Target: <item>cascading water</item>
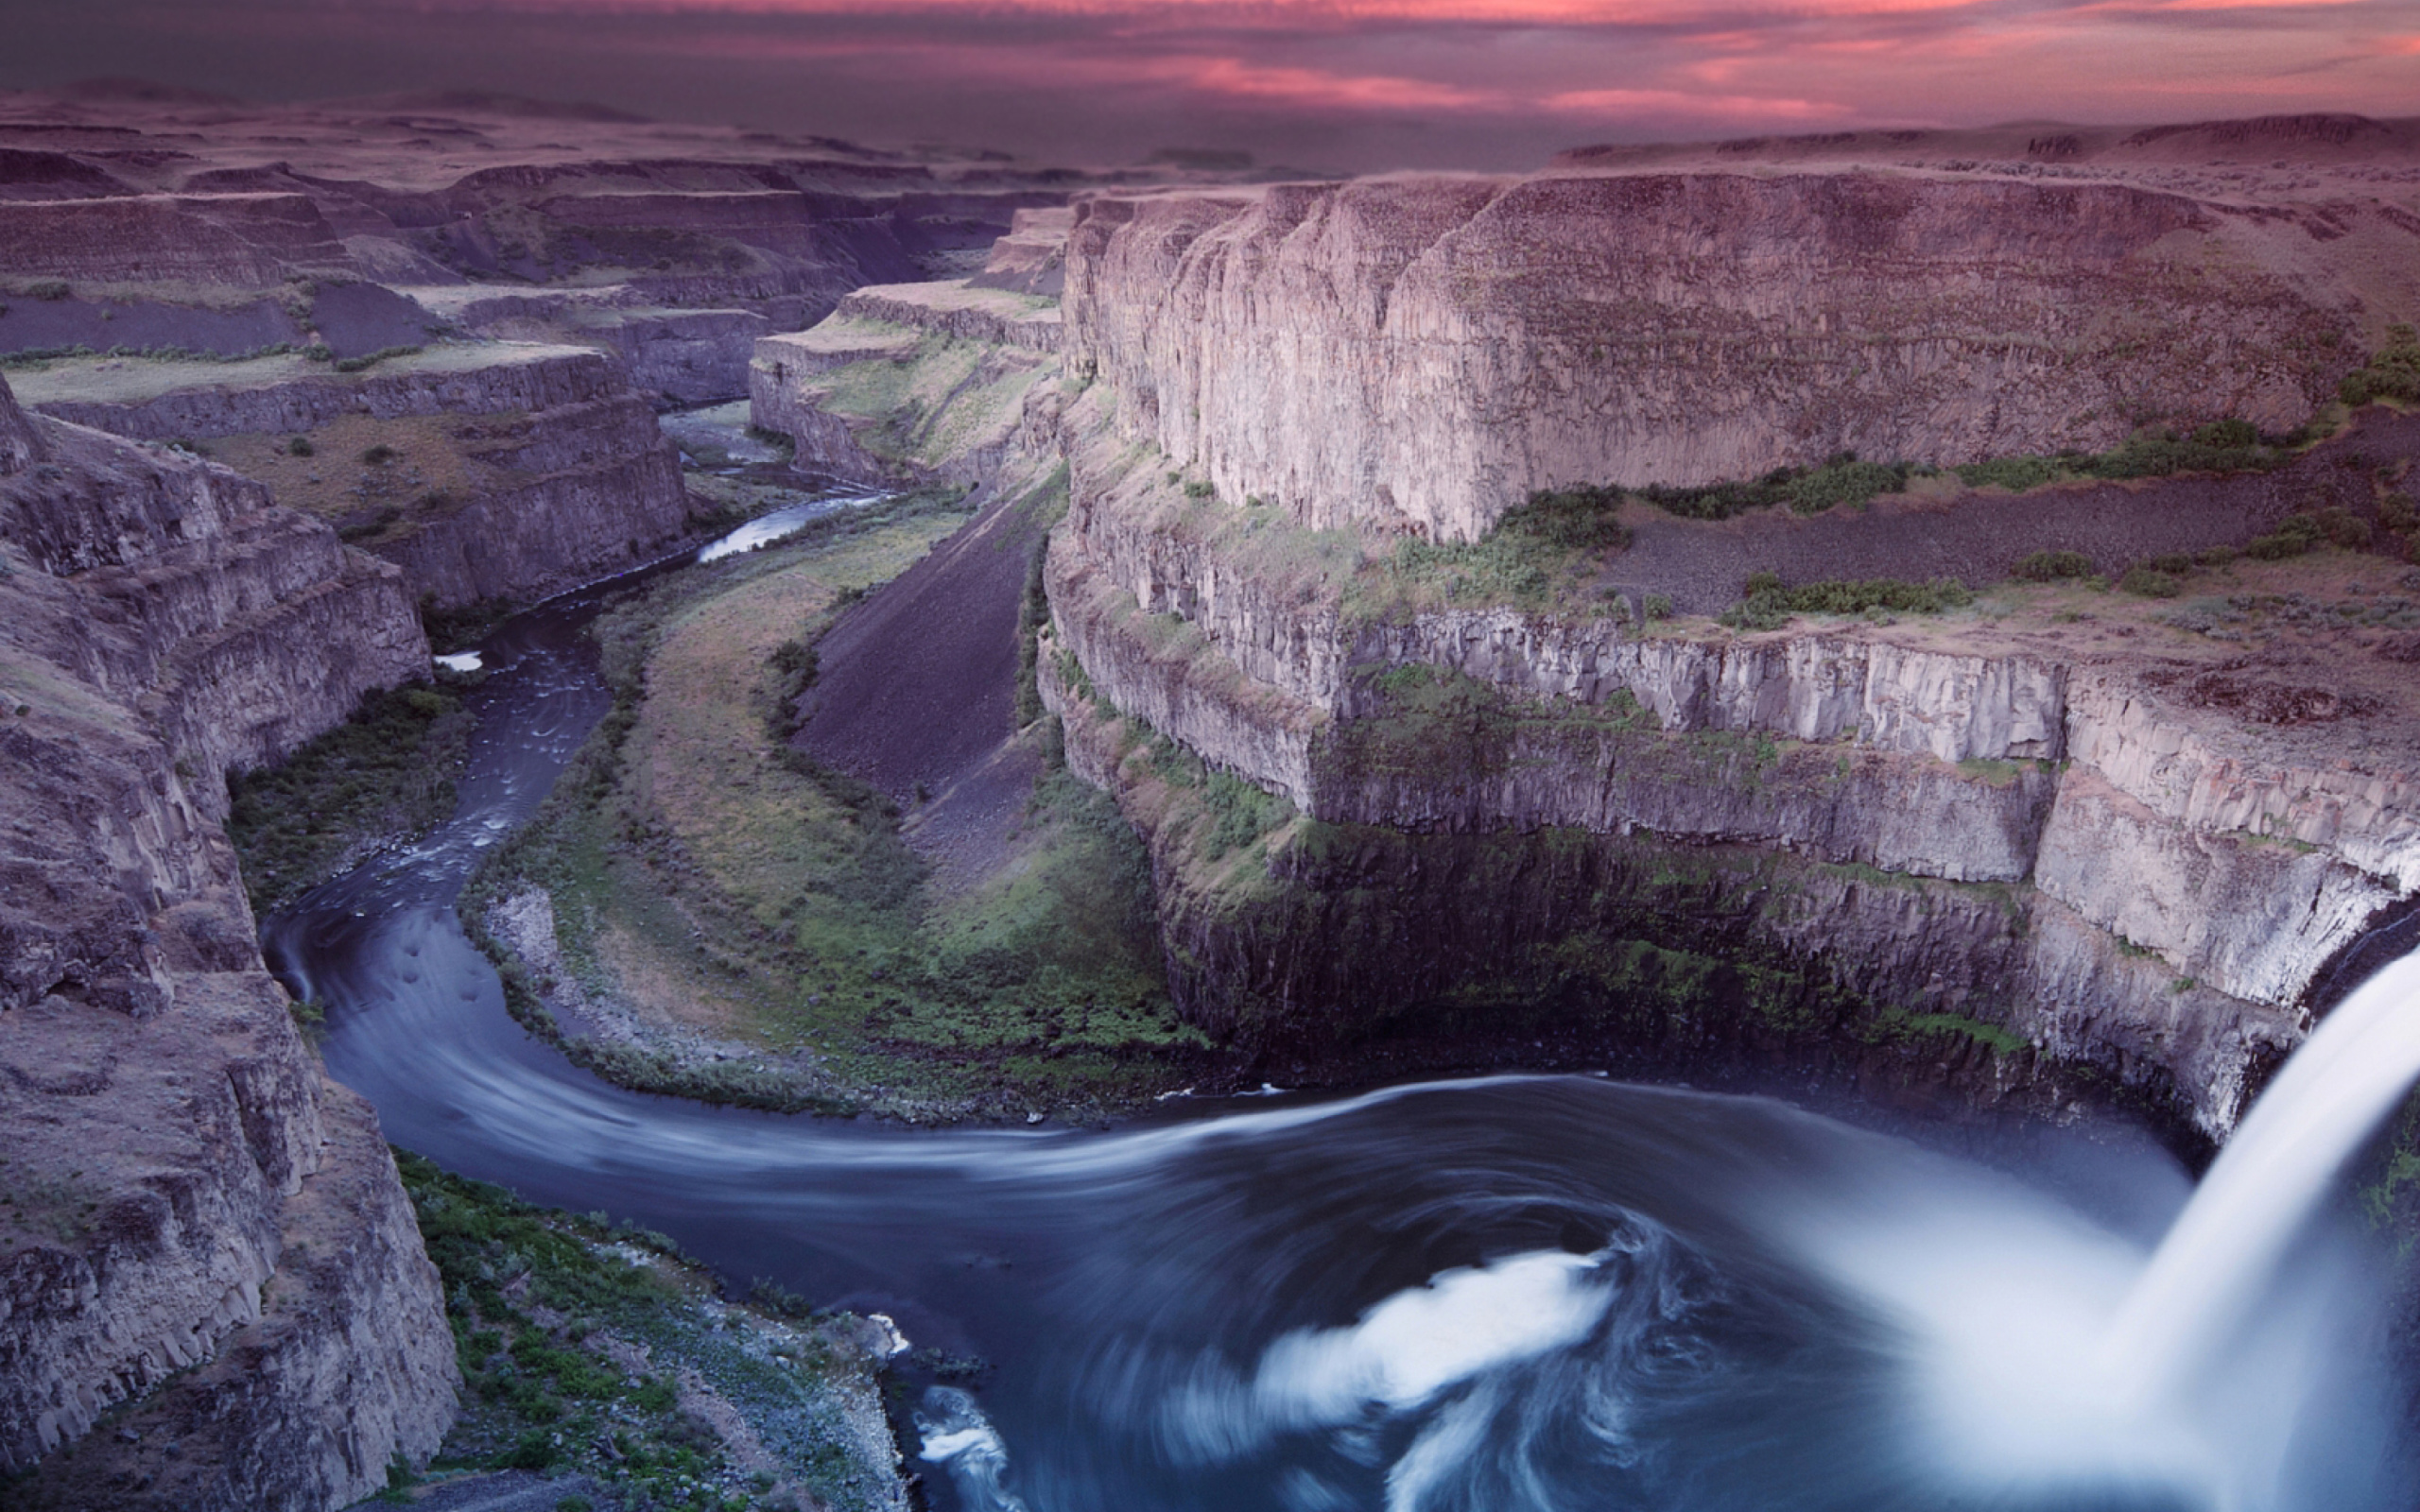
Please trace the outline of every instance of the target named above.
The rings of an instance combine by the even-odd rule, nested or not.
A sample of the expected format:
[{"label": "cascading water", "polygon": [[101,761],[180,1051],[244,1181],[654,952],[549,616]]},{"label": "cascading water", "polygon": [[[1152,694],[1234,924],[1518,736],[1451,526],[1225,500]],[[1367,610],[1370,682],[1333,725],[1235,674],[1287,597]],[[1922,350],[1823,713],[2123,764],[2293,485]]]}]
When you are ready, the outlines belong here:
[{"label": "cascading water", "polygon": [[2420,955],[2393,963],[2355,991],[2290,1058],[2246,1116],[2133,1288],[2110,1332],[2100,1366],[2138,1400],[2177,1393],[2232,1342],[2290,1248],[2339,1188],[2346,1167],[2420,1079]]},{"label": "cascading water", "polygon": [[2409,1506],[2366,1254],[2319,1219],[2346,1162],[2420,1067],[2420,964],[2401,963],[2349,999],[2283,1072],[2197,1195],[2165,1156],[2103,1143],[2059,1145],[2081,1200],[1772,1103],[1573,1076],[1506,1077],[1396,1089],[1344,1100],[1203,1105],[1118,1131],[904,1129],[705,1108],[621,1091],[580,1073],[510,1022],[493,972],[463,939],[450,902],[479,852],[530,811],[606,702],[579,633],[596,594],[544,605],[493,636],[461,814],[428,843],[330,885],[265,928],[278,969],[330,1006],[329,1070],[371,1098],[394,1142],[546,1203],[627,1216],[669,1233],[739,1281],[765,1276],[822,1301],[891,1314],[914,1343],[986,1363],[976,1381],[934,1384],[916,1416],[934,1506],[996,1512],[2401,1512]]}]

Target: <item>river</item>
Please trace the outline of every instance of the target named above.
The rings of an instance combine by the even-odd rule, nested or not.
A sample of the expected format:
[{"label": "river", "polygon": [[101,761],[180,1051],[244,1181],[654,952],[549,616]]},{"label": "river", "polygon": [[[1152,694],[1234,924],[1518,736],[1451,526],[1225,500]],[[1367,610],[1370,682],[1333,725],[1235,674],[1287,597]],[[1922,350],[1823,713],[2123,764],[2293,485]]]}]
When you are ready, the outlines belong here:
[{"label": "river", "polygon": [[923,1129],[717,1108],[618,1090],[576,1068],[510,1021],[492,967],[464,938],[452,902],[480,855],[527,818],[609,702],[583,628],[616,587],[568,593],[504,624],[482,646],[476,732],[456,817],[423,843],[326,885],[264,925],[270,962],[290,986],[328,1005],[327,1069],[375,1104],[389,1141],[551,1206],[609,1212],[663,1231],[741,1284],[764,1276],[820,1302],[890,1314],[913,1344],[987,1362],[972,1389],[934,1384],[917,1409],[936,1506],[1037,1512],[1637,1509],[1641,1512],[2360,1512],[2411,1506],[2374,1256],[2342,1226],[2303,1224],[2257,1297],[2208,1324],[2188,1383],[2146,1398],[2100,1366],[2103,1341],[2190,1187],[2149,1147],[2074,1144],[2043,1186],[1771,1102],[1557,1074],[1397,1087],[1358,1096],[1188,1102],[1125,1128]]}]

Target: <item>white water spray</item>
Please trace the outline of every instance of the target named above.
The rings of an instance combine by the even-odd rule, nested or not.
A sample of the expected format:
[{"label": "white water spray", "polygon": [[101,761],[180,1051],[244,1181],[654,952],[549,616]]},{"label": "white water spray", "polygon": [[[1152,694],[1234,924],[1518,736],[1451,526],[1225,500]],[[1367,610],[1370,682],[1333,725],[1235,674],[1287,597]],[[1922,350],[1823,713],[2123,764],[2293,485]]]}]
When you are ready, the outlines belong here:
[{"label": "white water spray", "polygon": [[2228,1143],[2134,1285],[2108,1333],[2100,1363],[2106,1376],[2137,1402],[2173,1397],[2238,1334],[2278,1266],[2330,1196],[2348,1163],[2420,1079],[2420,954],[2388,966],[2349,997],[2288,1061]]}]

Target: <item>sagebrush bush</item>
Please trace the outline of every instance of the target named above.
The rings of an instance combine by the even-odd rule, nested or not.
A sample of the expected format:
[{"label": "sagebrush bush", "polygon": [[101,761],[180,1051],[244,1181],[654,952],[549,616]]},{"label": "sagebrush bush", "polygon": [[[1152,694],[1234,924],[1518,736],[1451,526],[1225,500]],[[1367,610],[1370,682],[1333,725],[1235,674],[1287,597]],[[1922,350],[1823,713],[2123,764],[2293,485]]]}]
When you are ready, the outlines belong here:
[{"label": "sagebrush bush", "polygon": [[2399,323],[2388,326],[2386,344],[2374,354],[2367,365],[2346,375],[2340,383],[2339,396],[2345,404],[2357,406],[2386,399],[2404,403],[2420,402],[2420,335],[2411,324]]},{"label": "sagebrush bush", "polygon": [[2118,586],[2123,591],[2141,596],[2158,598],[2173,598],[2180,594],[2183,587],[2174,576],[2149,566],[2138,565],[2129,569],[2120,578]]},{"label": "sagebrush bush", "polygon": [[2022,558],[2014,566],[2013,575],[2022,580],[2037,582],[2082,578],[2090,576],[2093,570],[2092,560],[2083,553],[2065,550],[2055,551],[2046,550],[2032,553]]},{"label": "sagebrush bush", "polygon": [[1776,628],[1794,613],[1863,614],[1871,611],[1933,613],[1972,603],[1975,594],[1953,577],[1923,582],[1885,578],[1859,580],[1825,579],[1789,587],[1775,573],[1760,572],[1751,576],[1744,586],[1744,597],[1720,616],[1720,623],[1737,629],[1763,630]]}]

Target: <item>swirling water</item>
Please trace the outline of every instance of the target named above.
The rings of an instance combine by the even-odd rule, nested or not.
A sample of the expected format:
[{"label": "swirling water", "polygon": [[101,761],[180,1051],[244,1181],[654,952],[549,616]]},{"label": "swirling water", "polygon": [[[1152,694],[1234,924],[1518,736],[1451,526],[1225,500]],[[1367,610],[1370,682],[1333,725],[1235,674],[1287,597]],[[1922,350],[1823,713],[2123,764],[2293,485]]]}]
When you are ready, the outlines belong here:
[{"label": "swirling water", "polygon": [[[480,722],[457,818],[423,844],[333,882],[264,927],[273,965],[329,1008],[328,1068],[376,1104],[390,1140],[546,1203],[627,1216],[666,1232],[736,1280],[767,1276],[820,1300],[890,1314],[914,1343],[989,1363],[977,1383],[929,1388],[914,1418],[937,1505],[1042,1512],[1159,1509],[1637,1509],[1641,1512],[2379,1512],[2411,1505],[2371,1257],[2325,1213],[2337,1173],[2411,1073],[2376,1069],[2420,1011],[2420,967],[2396,967],[2333,1019],[2385,1038],[2295,1061],[2193,1205],[2174,1166],[2139,1151],[2077,1150],[2059,1194],[1774,1103],[1570,1076],[1508,1077],[1193,1108],[1110,1132],[979,1128],[929,1131],[709,1108],[619,1091],[573,1067],[509,1020],[493,972],[464,938],[451,902],[479,854],[526,819],[609,702],[580,631],[610,588],[558,598],[506,625],[481,648]],[[2364,1083],[2357,1110],[2332,1092],[2352,1067]],[[2281,1143],[2254,1143],[2274,1105]]]}]

